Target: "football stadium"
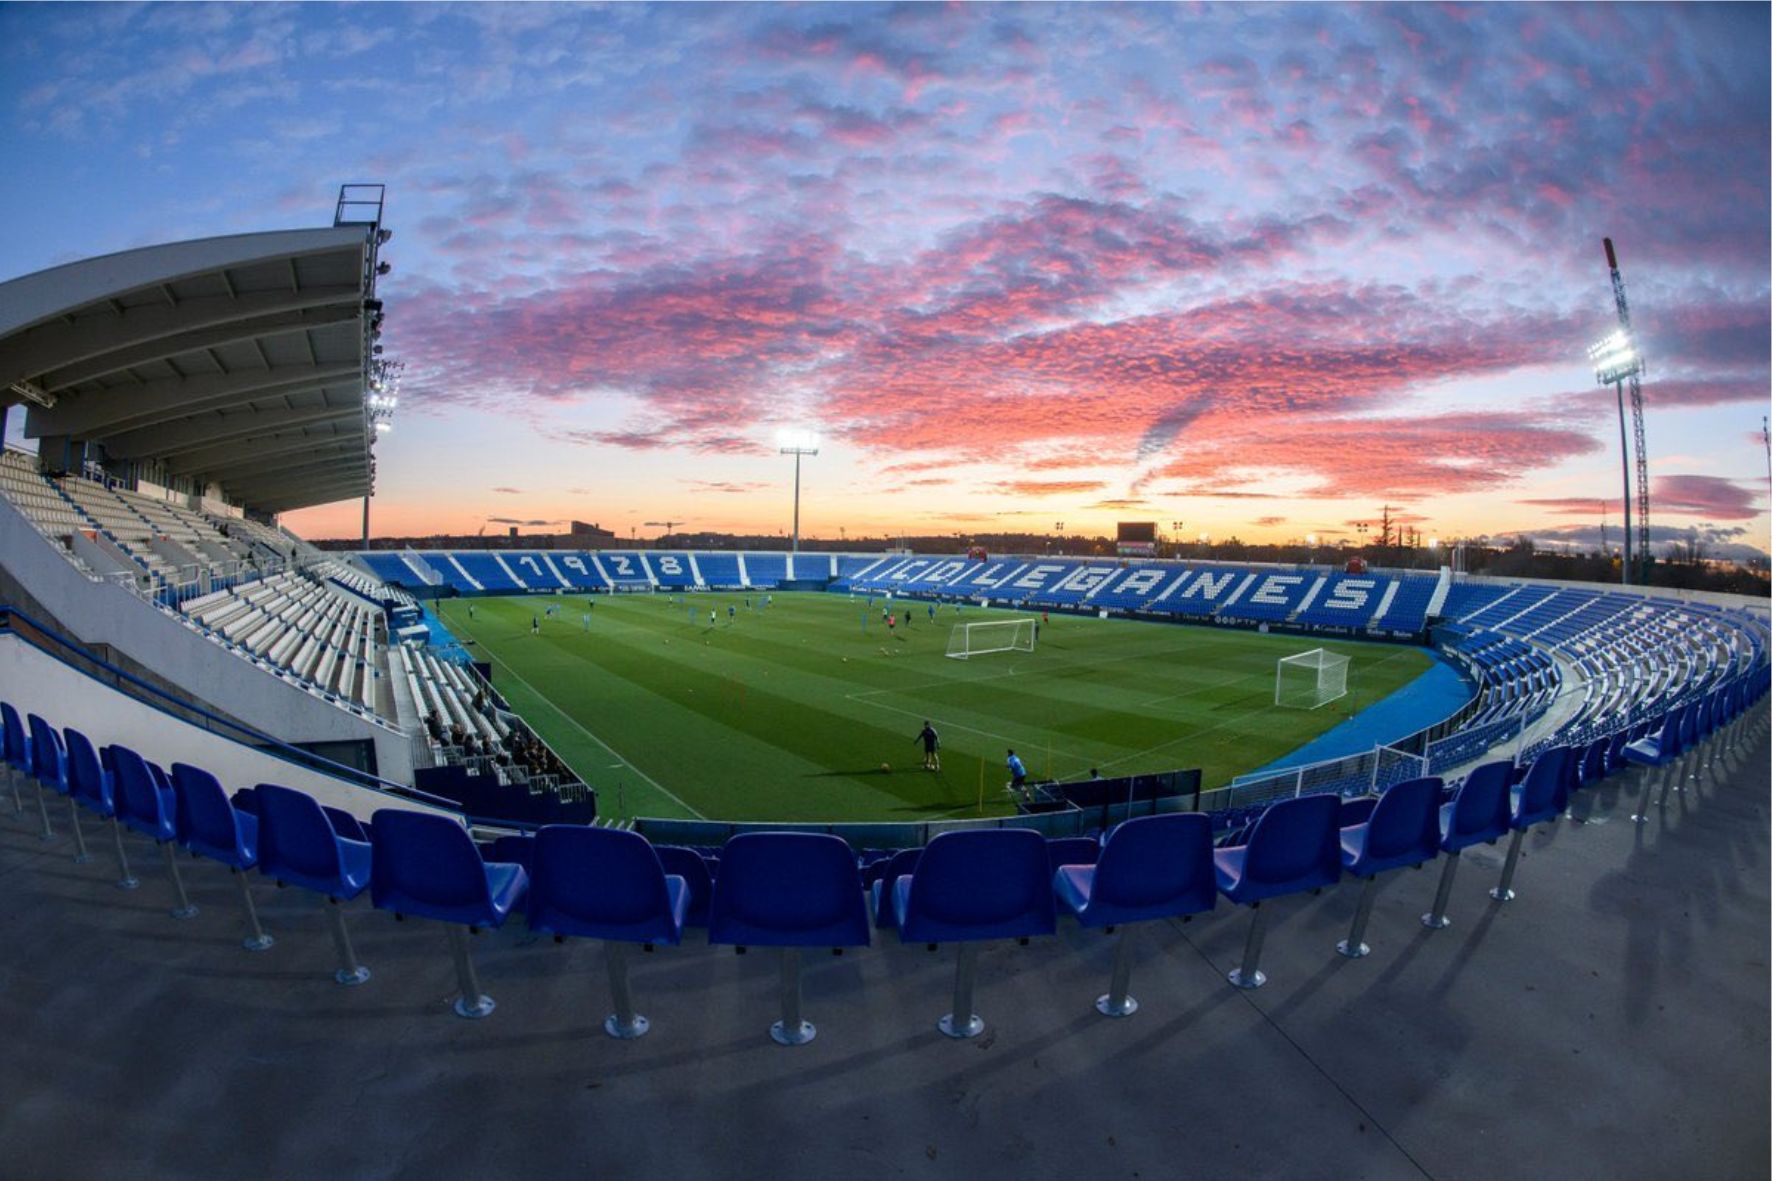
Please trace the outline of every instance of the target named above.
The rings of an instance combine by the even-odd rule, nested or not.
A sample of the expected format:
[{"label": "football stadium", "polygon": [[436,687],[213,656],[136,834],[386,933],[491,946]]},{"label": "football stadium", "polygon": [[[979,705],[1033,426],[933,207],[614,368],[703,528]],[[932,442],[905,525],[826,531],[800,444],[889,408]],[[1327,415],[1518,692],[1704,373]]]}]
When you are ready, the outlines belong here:
[{"label": "football stadium", "polygon": [[[0,874],[8,885],[2,1174],[20,1176],[496,1176],[546,1168],[587,1176],[1187,1175],[1208,1168],[1261,1177],[1767,1176],[1769,711],[1772,623],[1765,596],[1675,585],[1648,527],[1648,467],[1625,478],[1644,498],[1607,581],[1471,570],[1460,547],[1370,539],[1239,557],[1177,521],[1123,525],[1117,546],[861,543],[801,530],[800,466],[821,444],[800,431],[768,451],[795,458],[791,532],[743,541],[665,530],[653,543],[601,529],[406,538],[370,527],[395,407],[422,400],[424,357],[385,352],[400,315],[389,241],[447,230],[400,223],[382,184],[342,184],[329,219],[260,212],[255,231],[160,239],[0,278],[0,359],[7,444],[0,461]],[[1611,240],[1605,244],[1623,332],[1593,359],[1620,428],[1642,372]],[[361,502],[360,536],[305,536],[299,513]]]}]

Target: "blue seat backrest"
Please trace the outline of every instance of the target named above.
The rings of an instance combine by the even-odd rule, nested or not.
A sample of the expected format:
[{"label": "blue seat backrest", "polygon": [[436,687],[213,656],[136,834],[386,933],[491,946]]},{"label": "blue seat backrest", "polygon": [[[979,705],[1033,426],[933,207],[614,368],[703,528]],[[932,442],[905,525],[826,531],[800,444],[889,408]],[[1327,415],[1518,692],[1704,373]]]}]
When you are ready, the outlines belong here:
[{"label": "blue seat backrest", "polygon": [[1446,832],[1442,847],[1455,852],[1474,843],[1493,840],[1506,832],[1509,826],[1512,762],[1501,760],[1480,765],[1471,771],[1455,795],[1452,805],[1452,821]]},{"label": "blue seat backrest", "polygon": [[1325,873],[1332,882],[1340,873],[1339,846],[1340,799],[1332,793],[1284,800],[1271,806],[1256,823],[1249,840],[1244,869],[1245,877],[1254,882],[1280,883]]},{"label": "blue seat backrest", "polygon": [[150,765],[136,751],[113,744],[111,748],[116,769],[114,788],[114,800],[118,817],[127,820],[132,818],[139,822],[157,825],[166,819],[164,813],[167,802],[163,800]]},{"label": "blue seat backrest", "polygon": [[43,719],[34,713],[27,716],[31,739],[31,772],[47,785],[65,787],[65,753],[60,735]]},{"label": "blue seat backrest", "polygon": [[1408,780],[1391,786],[1380,796],[1369,819],[1364,854],[1369,859],[1389,858],[1420,851],[1431,857],[1438,849],[1440,839],[1439,824],[1439,803],[1443,780],[1431,776]]},{"label": "blue seat backrest", "polygon": [[367,843],[371,841],[371,835],[355,815],[338,808],[327,805],[321,805],[322,811],[337,836],[343,838]]},{"label": "blue seat backrest", "polygon": [[1519,799],[1514,811],[1515,826],[1524,826],[1550,819],[1560,812],[1564,787],[1564,772],[1569,753],[1568,747],[1553,747],[1542,752],[1530,767],[1521,785]]},{"label": "blue seat backrest", "polygon": [[465,828],[448,817],[401,809],[380,809],[372,818],[372,842],[375,848],[374,879],[378,906],[385,890],[391,889],[440,906],[471,906],[489,901],[489,885],[483,860]]},{"label": "blue seat backrest", "polygon": [[102,762],[90,741],[81,731],[66,727],[63,732],[67,757],[67,771],[71,793],[80,798],[108,806],[109,800]]},{"label": "blue seat backrest", "polygon": [[1097,863],[1100,852],[1100,844],[1095,839],[1084,837],[1048,838],[1049,867],[1054,872],[1062,865],[1088,865]]},{"label": "blue seat backrest", "polygon": [[28,753],[25,729],[15,708],[9,703],[0,703],[0,720],[4,729],[4,756],[7,762],[22,770],[28,770]]},{"label": "blue seat backrest", "polygon": [[663,867],[649,842],[639,832],[579,825],[552,825],[541,828],[533,839],[529,869],[528,916],[532,926],[548,927],[550,919],[587,919],[612,924],[633,924],[669,912],[670,900]]},{"label": "blue seat backrest", "polygon": [[757,935],[772,932],[782,943],[861,947],[871,941],[868,920],[853,852],[843,840],[832,835],[812,833],[745,833],[732,837],[723,848],[708,917],[709,939],[718,942],[765,942]]},{"label": "blue seat backrest", "polygon": [[924,848],[913,873],[909,903],[911,915],[953,927],[983,925],[1027,915],[1045,919],[1045,930],[1055,928],[1055,911],[1046,843],[1039,833],[1024,828],[949,832],[938,835]]},{"label": "blue seat backrest", "polygon": [[233,809],[220,782],[208,771],[183,763],[176,763],[170,768],[177,801],[178,832],[182,840],[205,850],[233,850],[239,843],[239,831]]},{"label": "blue seat backrest", "polygon": [[690,925],[706,926],[713,882],[704,857],[690,849],[674,846],[656,846],[654,851],[666,873],[683,877],[689,892],[689,905],[685,922]]},{"label": "blue seat backrest", "polygon": [[488,861],[519,864],[527,870],[532,870],[536,838],[534,834],[514,834],[496,837],[484,854],[484,859]]},{"label": "blue seat backrest", "polygon": [[1101,849],[1091,893],[1091,906],[1099,901],[1115,907],[1138,908],[1175,900],[1178,910],[1213,910],[1217,896],[1210,818],[1202,813],[1172,813],[1129,820],[1114,829]]},{"label": "blue seat backrest", "polygon": [[340,856],[334,832],[319,804],[307,794],[280,785],[260,784],[254,790],[260,816],[259,855],[261,870],[274,877],[283,876],[282,870],[292,871],[294,877],[315,880],[336,880],[341,873]]}]

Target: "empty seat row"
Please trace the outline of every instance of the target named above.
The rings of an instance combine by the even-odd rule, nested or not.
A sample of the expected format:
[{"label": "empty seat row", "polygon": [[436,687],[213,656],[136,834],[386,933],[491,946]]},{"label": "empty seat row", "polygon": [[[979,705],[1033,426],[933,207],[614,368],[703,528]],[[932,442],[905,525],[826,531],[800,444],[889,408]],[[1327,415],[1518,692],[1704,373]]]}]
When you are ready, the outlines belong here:
[{"label": "empty seat row", "polygon": [[[879,874],[870,916],[861,868],[848,844],[827,834],[746,832],[721,847],[705,915],[710,944],[781,949],[781,1013],[770,1035],[788,1046],[810,1041],[817,1032],[802,1012],[799,958],[806,949],[867,947],[877,926],[896,928],[903,943],[959,944],[952,1009],[937,1024],[950,1037],[972,1037],[984,1028],[973,1003],[980,943],[1054,934],[1059,913],[1073,914],[1083,928],[1119,934],[1111,980],[1095,1006],[1105,1015],[1124,1018],[1139,1007],[1129,992],[1136,924],[1212,911],[1220,897],[1255,912],[1232,984],[1253,989],[1266,980],[1259,967],[1269,902],[1353,877],[1362,883],[1351,929],[1336,949],[1350,958],[1364,957],[1377,875],[1444,857],[1447,862],[1424,926],[1443,929],[1459,853],[1474,844],[1512,838],[1494,900],[1509,901],[1525,831],[1562,815],[1576,791],[1629,764],[1700,775],[1705,745],[1731,744],[1767,686],[1763,667],[1670,714],[1650,739],[1545,750],[1517,781],[1510,762],[1484,764],[1446,795],[1439,778],[1412,779],[1385,790],[1362,815],[1332,795],[1286,799],[1268,808],[1240,844],[1214,849],[1208,816],[1183,812],[1132,819],[1111,830],[1099,847],[1060,859],[1055,845],[1029,829],[990,829],[947,832]],[[46,795],[66,797],[78,861],[89,860],[80,820],[83,810],[110,822],[121,887],[136,889],[124,833],[147,837],[162,850],[177,918],[195,917],[174,849],[224,865],[238,877],[247,950],[267,951],[275,942],[257,917],[247,870],[322,896],[338,956],[337,981],[354,986],[371,978],[355,955],[340,907],[367,890],[374,908],[446,924],[458,978],[457,1014],[480,1018],[493,1011],[469,956],[466,935],[522,911],[532,931],[606,942],[612,1010],[604,1029],[622,1039],[647,1032],[627,984],[626,957],[631,945],[678,944],[692,918],[692,883],[639,833],[559,824],[481,852],[456,817],[398,808],[379,809],[368,825],[289,788],[263,783],[228,796],[214,775],[182,762],[164,770],[125,746],[96,747],[85,735],[0,704],[6,766],[18,809],[18,776],[35,778],[44,837],[53,836]]]}]

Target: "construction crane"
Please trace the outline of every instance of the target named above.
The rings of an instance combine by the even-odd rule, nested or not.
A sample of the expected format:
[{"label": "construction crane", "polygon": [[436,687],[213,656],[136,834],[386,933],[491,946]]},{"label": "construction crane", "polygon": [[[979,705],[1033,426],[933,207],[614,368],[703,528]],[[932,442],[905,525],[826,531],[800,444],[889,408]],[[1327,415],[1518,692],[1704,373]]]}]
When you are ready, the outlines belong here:
[{"label": "construction crane", "polygon": [[[1608,237],[1603,240],[1620,327],[1620,331],[1596,348],[1610,346],[1603,356],[1596,356],[1596,376],[1602,384],[1612,384],[1618,387],[1622,448],[1623,444],[1624,384],[1628,380],[1637,485],[1636,558],[1641,564],[1641,582],[1647,583],[1652,563],[1650,544],[1650,491],[1648,476],[1641,376],[1644,366],[1634,338],[1625,288],[1612,240]],[[1626,552],[1623,581],[1630,582],[1630,493],[1628,483],[1629,457],[1625,455],[1626,480],[1624,498]]]},{"label": "construction crane", "polygon": [[665,537],[669,537],[676,526],[687,523],[686,521],[681,521],[665,520],[667,521],[649,522],[644,523],[645,527],[658,527],[662,528],[666,531],[661,537],[660,541]]}]

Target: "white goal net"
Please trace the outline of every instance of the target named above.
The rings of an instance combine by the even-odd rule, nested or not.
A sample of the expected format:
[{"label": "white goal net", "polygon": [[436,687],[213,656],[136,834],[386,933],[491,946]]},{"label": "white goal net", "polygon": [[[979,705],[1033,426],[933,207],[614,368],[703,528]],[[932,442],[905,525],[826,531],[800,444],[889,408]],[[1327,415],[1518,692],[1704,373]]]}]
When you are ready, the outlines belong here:
[{"label": "white goal net", "polygon": [[1030,617],[954,624],[951,631],[946,655],[951,658],[966,659],[971,656],[1010,651],[1032,652],[1035,647],[1037,621]]},{"label": "white goal net", "polygon": [[1276,671],[1275,706],[1312,710],[1347,695],[1348,657],[1331,653],[1320,648],[1280,658]]}]

